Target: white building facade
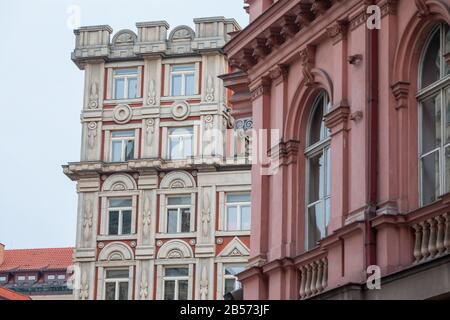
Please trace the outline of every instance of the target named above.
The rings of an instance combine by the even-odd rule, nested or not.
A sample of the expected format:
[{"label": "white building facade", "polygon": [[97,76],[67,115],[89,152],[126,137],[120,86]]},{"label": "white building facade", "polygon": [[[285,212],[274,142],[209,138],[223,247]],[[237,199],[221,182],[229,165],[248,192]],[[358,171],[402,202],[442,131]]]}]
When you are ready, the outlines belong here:
[{"label": "white building facade", "polygon": [[130,30],[119,31],[112,38],[112,29],[108,26],[81,27],[75,31],[76,45],[71,58],[85,74],[84,100],[81,114],[82,136],[80,161],[63,166],[64,174],[77,183],[78,201],[77,235],[74,263],[79,271],[80,281],[74,291],[75,299],[94,300],[222,299],[224,294],[239,287],[235,274],[244,270],[249,253],[250,219],[250,166],[248,156],[248,139],[246,131],[251,125],[251,119],[234,119],[227,104],[228,93],[218,76],[229,72],[228,63],[220,48],[230,39],[229,33],[240,29],[235,20],[221,17],[194,19],[195,31],[187,26],[180,26],[169,32],[169,25],[164,21],[136,23],[137,33]]}]

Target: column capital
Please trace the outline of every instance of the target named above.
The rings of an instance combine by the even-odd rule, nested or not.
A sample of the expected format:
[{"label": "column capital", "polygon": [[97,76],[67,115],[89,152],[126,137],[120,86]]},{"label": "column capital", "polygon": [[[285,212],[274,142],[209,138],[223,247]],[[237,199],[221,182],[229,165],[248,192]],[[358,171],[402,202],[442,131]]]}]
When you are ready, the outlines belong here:
[{"label": "column capital", "polygon": [[333,107],[324,117],[325,125],[331,130],[340,125],[341,125],[343,130],[347,128],[347,123],[350,116],[350,107],[347,101],[343,100],[335,105]]}]

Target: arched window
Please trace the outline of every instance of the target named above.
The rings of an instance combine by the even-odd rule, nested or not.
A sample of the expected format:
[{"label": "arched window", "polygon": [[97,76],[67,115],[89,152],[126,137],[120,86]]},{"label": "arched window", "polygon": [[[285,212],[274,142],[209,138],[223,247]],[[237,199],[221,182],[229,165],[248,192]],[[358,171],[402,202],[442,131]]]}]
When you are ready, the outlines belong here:
[{"label": "arched window", "polygon": [[305,154],[307,161],[307,176],[306,201],[307,205],[306,212],[306,245],[307,249],[311,249],[315,247],[319,240],[327,236],[327,228],[330,218],[330,141],[329,132],[324,123],[323,118],[329,109],[329,100],[326,92],[321,92],[315,100],[309,122],[307,134],[307,146]]},{"label": "arched window", "polygon": [[420,195],[421,205],[426,205],[435,201],[443,194],[450,192],[450,67],[445,57],[450,51],[450,29],[448,24],[441,24],[433,29],[426,43],[420,66],[418,99],[420,108],[419,117],[419,132],[420,142],[419,147],[420,157],[419,161],[420,171]]}]

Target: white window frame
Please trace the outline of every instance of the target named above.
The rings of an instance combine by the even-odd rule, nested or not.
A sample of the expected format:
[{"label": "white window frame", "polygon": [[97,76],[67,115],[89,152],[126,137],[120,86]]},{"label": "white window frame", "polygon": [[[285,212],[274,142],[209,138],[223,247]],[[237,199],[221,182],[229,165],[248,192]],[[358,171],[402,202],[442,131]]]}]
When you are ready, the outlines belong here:
[{"label": "white window frame", "polygon": [[[196,73],[197,73],[196,69],[196,64],[194,63],[183,63],[181,64],[173,64],[169,65],[170,69],[170,96],[177,97],[179,97],[192,96],[197,94],[196,89],[196,80],[197,78]],[[181,94],[179,95],[174,95],[173,92],[173,76],[175,76],[176,75],[181,75]],[[186,95],[186,76],[189,75],[193,75],[194,79],[194,91],[192,95]],[[188,70],[176,71],[172,70],[174,69],[172,68],[177,66],[192,66],[192,70]]]},{"label": "white window frame", "polygon": [[55,280],[56,280],[56,279],[55,275],[47,275],[47,280],[53,280],[51,281]]},{"label": "white window frame", "polygon": [[59,280],[66,280],[66,276],[64,275],[58,275],[57,278]]},{"label": "white window frame", "polygon": [[[178,238],[188,238],[194,236],[195,226],[195,205],[196,201],[195,197],[197,190],[196,188],[187,188],[189,189],[184,189],[182,194],[179,190],[162,190],[158,192],[160,199],[160,206],[159,208],[160,216],[158,228],[159,231],[156,235],[157,238],[173,238],[174,234]],[[168,219],[167,209],[168,197],[176,197],[179,196],[191,196],[190,215],[190,231],[186,233],[169,234],[167,233],[168,227]]]},{"label": "white window frame", "polygon": [[[222,295],[224,295],[228,292],[225,292],[225,284],[227,279],[231,279],[235,280],[235,286],[234,290],[236,290],[242,288],[242,284],[235,275],[227,275],[226,272],[226,268],[229,267],[242,267],[245,271],[245,265],[233,264],[223,264],[223,271],[222,278],[223,276],[222,282],[223,280],[222,287]],[[239,284],[237,287],[236,284]]]},{"label": "white window frame", "polygon": [[[441,49],[445,50],[446,39],[445,38],[445,23],[442,23],[437,26],[429,33],[428,38],[423,48],[419,65],[418,80],[419,93],[415,96],[419,104],[418,121],[419,132],[418,151],[419,200],[420,206],[432,204],[423,202],[423,159],[438,152],[439,156],[439,192],[435,201],[441,196],[446,193],[446,189],[448,188],[445,174],[446,168],[445,150],[450,147],[450,141],[446,143],[446,121],[447,117],[446,92],[450,87],[450,75],[446,75],[446,68],[447,64],[444,57],[444,53],[442,51],[441,62],[440,79],[424,88],[422,86],[422,80],[423,76],[422,72],[425,59],[430,44],[434,37],[436,32],[441,32],[440,43]],[[441,145],[425,153],[422,153],[423,141],[423,136],[422,127],[423,129],[422,109],[426,100],[436,96],[440,96],[441,114]]]},{"label": "white window frame", "polygon": [[26,276],[17,276],[17,281],[25,281],[26,280]]},{"label": "white window frame", "polygon": [[36,281],[36,276],[35,275],[31,275],[27,277],[27,280],[30,281]]},{"label": "white window frame", "polygon": [[[167,220],[165,232],[167,234],[176,234],[187,233],[185,232],[181,232],[182,218],[182,209],[189,209],[189,223],[190,221],[189,230],[190,228],[189,233],[192,229],[191,225],[192,221],[191,217],[193,213],[192,212],[192,199],[191,195],[187,194],[183,195],[171,195],[166,197],[166,203],[167,203],[165,212],[166,216],[166,222]],[[168,229],[169,225],[168,220],[169,222],[169,210],[171,209],[177,209],[177,232],[175,233],[169,233]],[[183,197],[190,198],[190,204],[182,205],[169,205],[168,202],[169,198],[176,198],[179,197]]]},{"label": "white window frame", "polygon": [[[111,131],[110,146],[110,152],[109,156],[110,162],[118,163],[123,162],[134,160],[136,159],[136,150],[137,146],[136,139],[136,135],[135,130],[114,130],[116,131]],[[113,161],[113,142],[115,141],[121,141],[121,156],[120,161]],[[125,160],[126,156],[126,146],[128,141],[133,141],[133,159],[127,160]],[[113,134],[118,132],[133,132],[133,136],[125,137],[114,137]]]},{"label": "white window frame", "polygon": [[103,294],[103,298],[105,301],[106,297],[106,284],[109,283],[115,283],[115,301],[119,300],[119,287],[120,283],[124,283],[126,282],[128,283],[128,287],[127,300],[130,300],[130,286],[132,285],[130,280],[130,276],[127,277],[129,278],[114,278],[108,279],[106,276],[108,271],[113,271],[120,270],[125,271],[125,270],[129,273],[129,268],[125,268],[121,269],[121,268],[114,269],[109,268],[104,270],[104,277]]},{"label": "white window frame", "polygon": [[[249,206],[250,208],[250,226],[251,224],[251,196],[250,192],[229,192],[225,194],[225,217],[224,231],[250,231],[250,229],[248,230],[243,230],[242,227],[242,215],[241,206]],[[229,230],[228,227],[228,208],[232,206],[236,206],[237,208],[237,229],[235,230]],[[247,195],[248,193],[250,197],[250,201],[246,202],[229,202],[227,201],[228,195]]]},{"label": "white window frame", "polygon": [[[194,145],[195,135],[194,128],[191,126],[187,126],[185,127],[169,127],[168,130],[168,135],[167,144],[168,142],[167,151],[167,159],[170,160],[184,160],[194,156]],[[191,148],[190,153],[191,154],[186,157],[178,158],[172,158],[171,151],[171,146],[172,138],[178,138],[180,141],[181,154],[182,152],[183,156],[186,152],[185,142],[187,137],[191,137]],[[176,130],[178,129],[191,129],[193,133],[189,134],[186,133],[182,134],[172,134],[171,132],[172,130]]]},{"label": "white window frame", "polygon": [[[133,199],[130,195],[130,197],[109,197],[107,200],[108,207],[107,210],[107,235],[110,236],[121,236],[132,235],[133,233],[133,228],[131,224],[131,229],[129,234],[123,234],[123,211],[131,211],[131,223],[132,225],[133,223]],[[118,234],[116,235],[110,234],[110,229],[109,231],[110,223],[109,225],[110,213],[112,211],[119,211],[119,217]],[[132,204],[131,207],[110,207],[110,200],[113,199],[127,199],[131,200]]]},{"label": "white window frame", "polygon": [[[124,100],[137,99],[141,98],[140,95],[140,83],[141,75],[140,68],[138,67],[121,67],[119,68],[113,68],[112,71],[112,99],[115,100]],[[133,79],[131,78],[136,78],[137,80],[137,89],[136,87],[137,92],[135,93],[137,93],[136,97],[128,97],[128,93],[129,79]],[[122,98],[116,98],[116,80],[118,79],[124,79],[124,97]],[[136,69],[136,74],[131,74],[116,75],[115,72],[117,70],[121,70],[123,69]]]},{"label": "white window frame", "polygon": [[[305,180],[306,184],[305,197],[305,249],[308,251],[313,249],[316,245],[310,247],[309,240],[309,209],[322,202],[323,220],[326,221],[326,202],[330,200],[331,196],[326,194],[327,186],[327,176],[332,173],[327,173],[327,169],[331,170],[331,166],[329,165],[325,156],[326,152],[331,150],[331,136],[329,135],[325,138],[310,146],[310,133],[315,112],[319,106],[318,103],[323,98],[323,117],[330,109],[330,102],[328,94],[323,90],[315,99],[309,117],[306,135],[306,139],[308,147],[305,149],[306,169]],[[310,195],[310,163],[311,159],[320,154],[324,155],[324,162],[325,172],[323,179],[324,197],[313,203],[309,203]],[[329,235],[328,234],[327,226],[325,224],[325,236]],[[331,207],[329,213],[331,216]]]},{"label": "white window frame", "polygon": [[[165,295],[165,282],[168,281],[175,281],[175,285],[174,290],[175,295],[174,300],[178,300],[179,296],[178,285],[179,281],[187,281],[188,285],[188,295],[187,299],[189,300],[191,286],[190,285],[191,280],[190,279],[190,271],[189,266],[172,266],[166,265],[168,266],[164,266],[163,270],[162,285],[162,299],[164,299]],[[166,276],[165,273],[166,269],[172,269],[174,268],[185,269],[189,272],[187,276]]]},{"label": "white window frame", "polygon": [[0,282],[6,282],[7,280],[7,276],[0,276]]}]

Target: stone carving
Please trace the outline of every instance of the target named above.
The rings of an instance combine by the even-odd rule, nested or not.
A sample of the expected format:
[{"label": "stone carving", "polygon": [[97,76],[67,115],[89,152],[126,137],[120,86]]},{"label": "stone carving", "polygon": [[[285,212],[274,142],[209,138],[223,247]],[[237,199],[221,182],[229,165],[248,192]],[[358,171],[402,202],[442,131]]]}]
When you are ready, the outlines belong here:
[{"label": "stone carving", "polygon": [[89,122],[88,125],[88,145],[89,149],[93,149],[95,147],[95,143],[97,134],[97,123],[95,122]]},{"label": "stone carving", "polygon": [[211,206],[210,202],[210,198],[208,192],[205,192],[203,198],[202,218],[202,229],[203,235],[204,237],[208,237],[209,232],[210,214],[210,206]]},{"label": "stone carving", "polygon": [[423,0],[415,0],[415,3],[418,10],[418,16],[422,18],[427,16],[430,14],[430,10],[428,4]]},{"label": "stone carving", "polygon": [[93,213],[92,202],[91,200],[87,200],[85,204],[83,222],[84,239],[86,242],[90,239],[93,222]]},{"label": "stone carving", "polygon": [[143,222],[143,236],[146,240],[148,238],[150,233],[151,217],[150,205],[150,201],[149,197],[146,197],[144,201],[144,206],[143,219],[142,224]]},{"label": "stone carving", "polygon": [[207,79],[206,88],[206,93],[205,98],[206,102],[213,102],[215,98],[214,94],[215,94],[214,84],[214,80],[212,76],[210,74]]},{"label": "stone carving", "polygon": [[80,290],[79,299],[82,300],[87,300],[89,297],[89,285],[86,271],[83,271],[81,279]]},{"label": "stone carving", "polygon": [[253,128],[253,122],[251,118],[246,118],[244,119],[240,119],[236,120],[235,125],[235,129],[238,130],[242,130],[246,131]]},{"label": "stone carving", "polygon": [[190,106],[187,102],[183,101],[180,101],[176,102],[172,105],[171,112],[174,119],[179,121],[184,120],[189,116],[190,112]]},{"label": "stone carving", "polygon": [[184,188],[185,186],[184,182],[181,180],[175,180],[171,183],[170,188],[173,189],[180,188]]},{"label": "stone carving", "polygon": [[89,103],[89,108],[92,109],[97,109],[99,105],[99,90],[98,85],[96,81],[93,81],[91,84],[90,88]]},{"label": "stone carving", "polygon": [[129,30],[121,30],[123,31],[119,31],[114,37],[112,41],[114,45],[131,45],[136,41],[137,37],[135,33],[133,31]]},{"label": "stone carving", "polygon": [[121,104],[121,105],[116,106],[113,112],[113,118],[116,123],[120,124],[124,124],[130,121],[132,116],[132,110],[130,106],[125,104]]},{"label": "stone carving", "polygon": [[300,51],[300,55],[302,67],[302,72],[306,82],[306,85],[314,85],[315,83],[315,78],[313,73],[312,72],[313,67],[314,69],[315,61],[315,47],[307,44],[306,48]]},{"label": "stone carving", "polygon": [[149,84],[149,88],[147,100],[147,104],[151,106],[157,105],[155,104],[157,103],[156,98],[155,81],[152,79]]},{"label": "stone carving", "polygon": [[173,30],[169,37],[170,41],[177,40],[192,40],[194,37],[194,31],[190,28],[187,26],[179,26]]},{"label": "stone carving", "polygon": [[204,118],[204,125],[206,130],[208,129],[212,129],[213,127],[213,116],[211,115],[206,115]]},{"label": "stone carving", "polygon": [[113,190],[111,191],[123,191],[127,190],[127,188],[125,184],[121,182],[118,182],[114,184],[111,189]]},{"label": "stone carving", "polygon": [[171,250],[167,255],[167,258],[170,259],[176,259],[183,258],[183,255],[181,251],[177,249],[175,249]]},{"label": "stone carving", "polygon": [[242,254],[236,247],[230,254],[229,256],[242,256]]},{"label": "stone carving", "polygon": [[155,120],[153,119],[148,119],[146,122],[146,132],[147,136],[146,141],[147,145],[150,146],[153,144],[153,140],[155,128]]},{"label": "stone carving", "polygon": [[206,266],[203,266],[201,273],[200,284],[200,300],[207,300],[208,294],[208,284],[207,270]]},{"label": "stone carving", "polygon": [[142,270],[141,277],[140,288],[139,295],[141,300],[146,300],[148,295],[148,287],[147,276],[145,270]]}]

